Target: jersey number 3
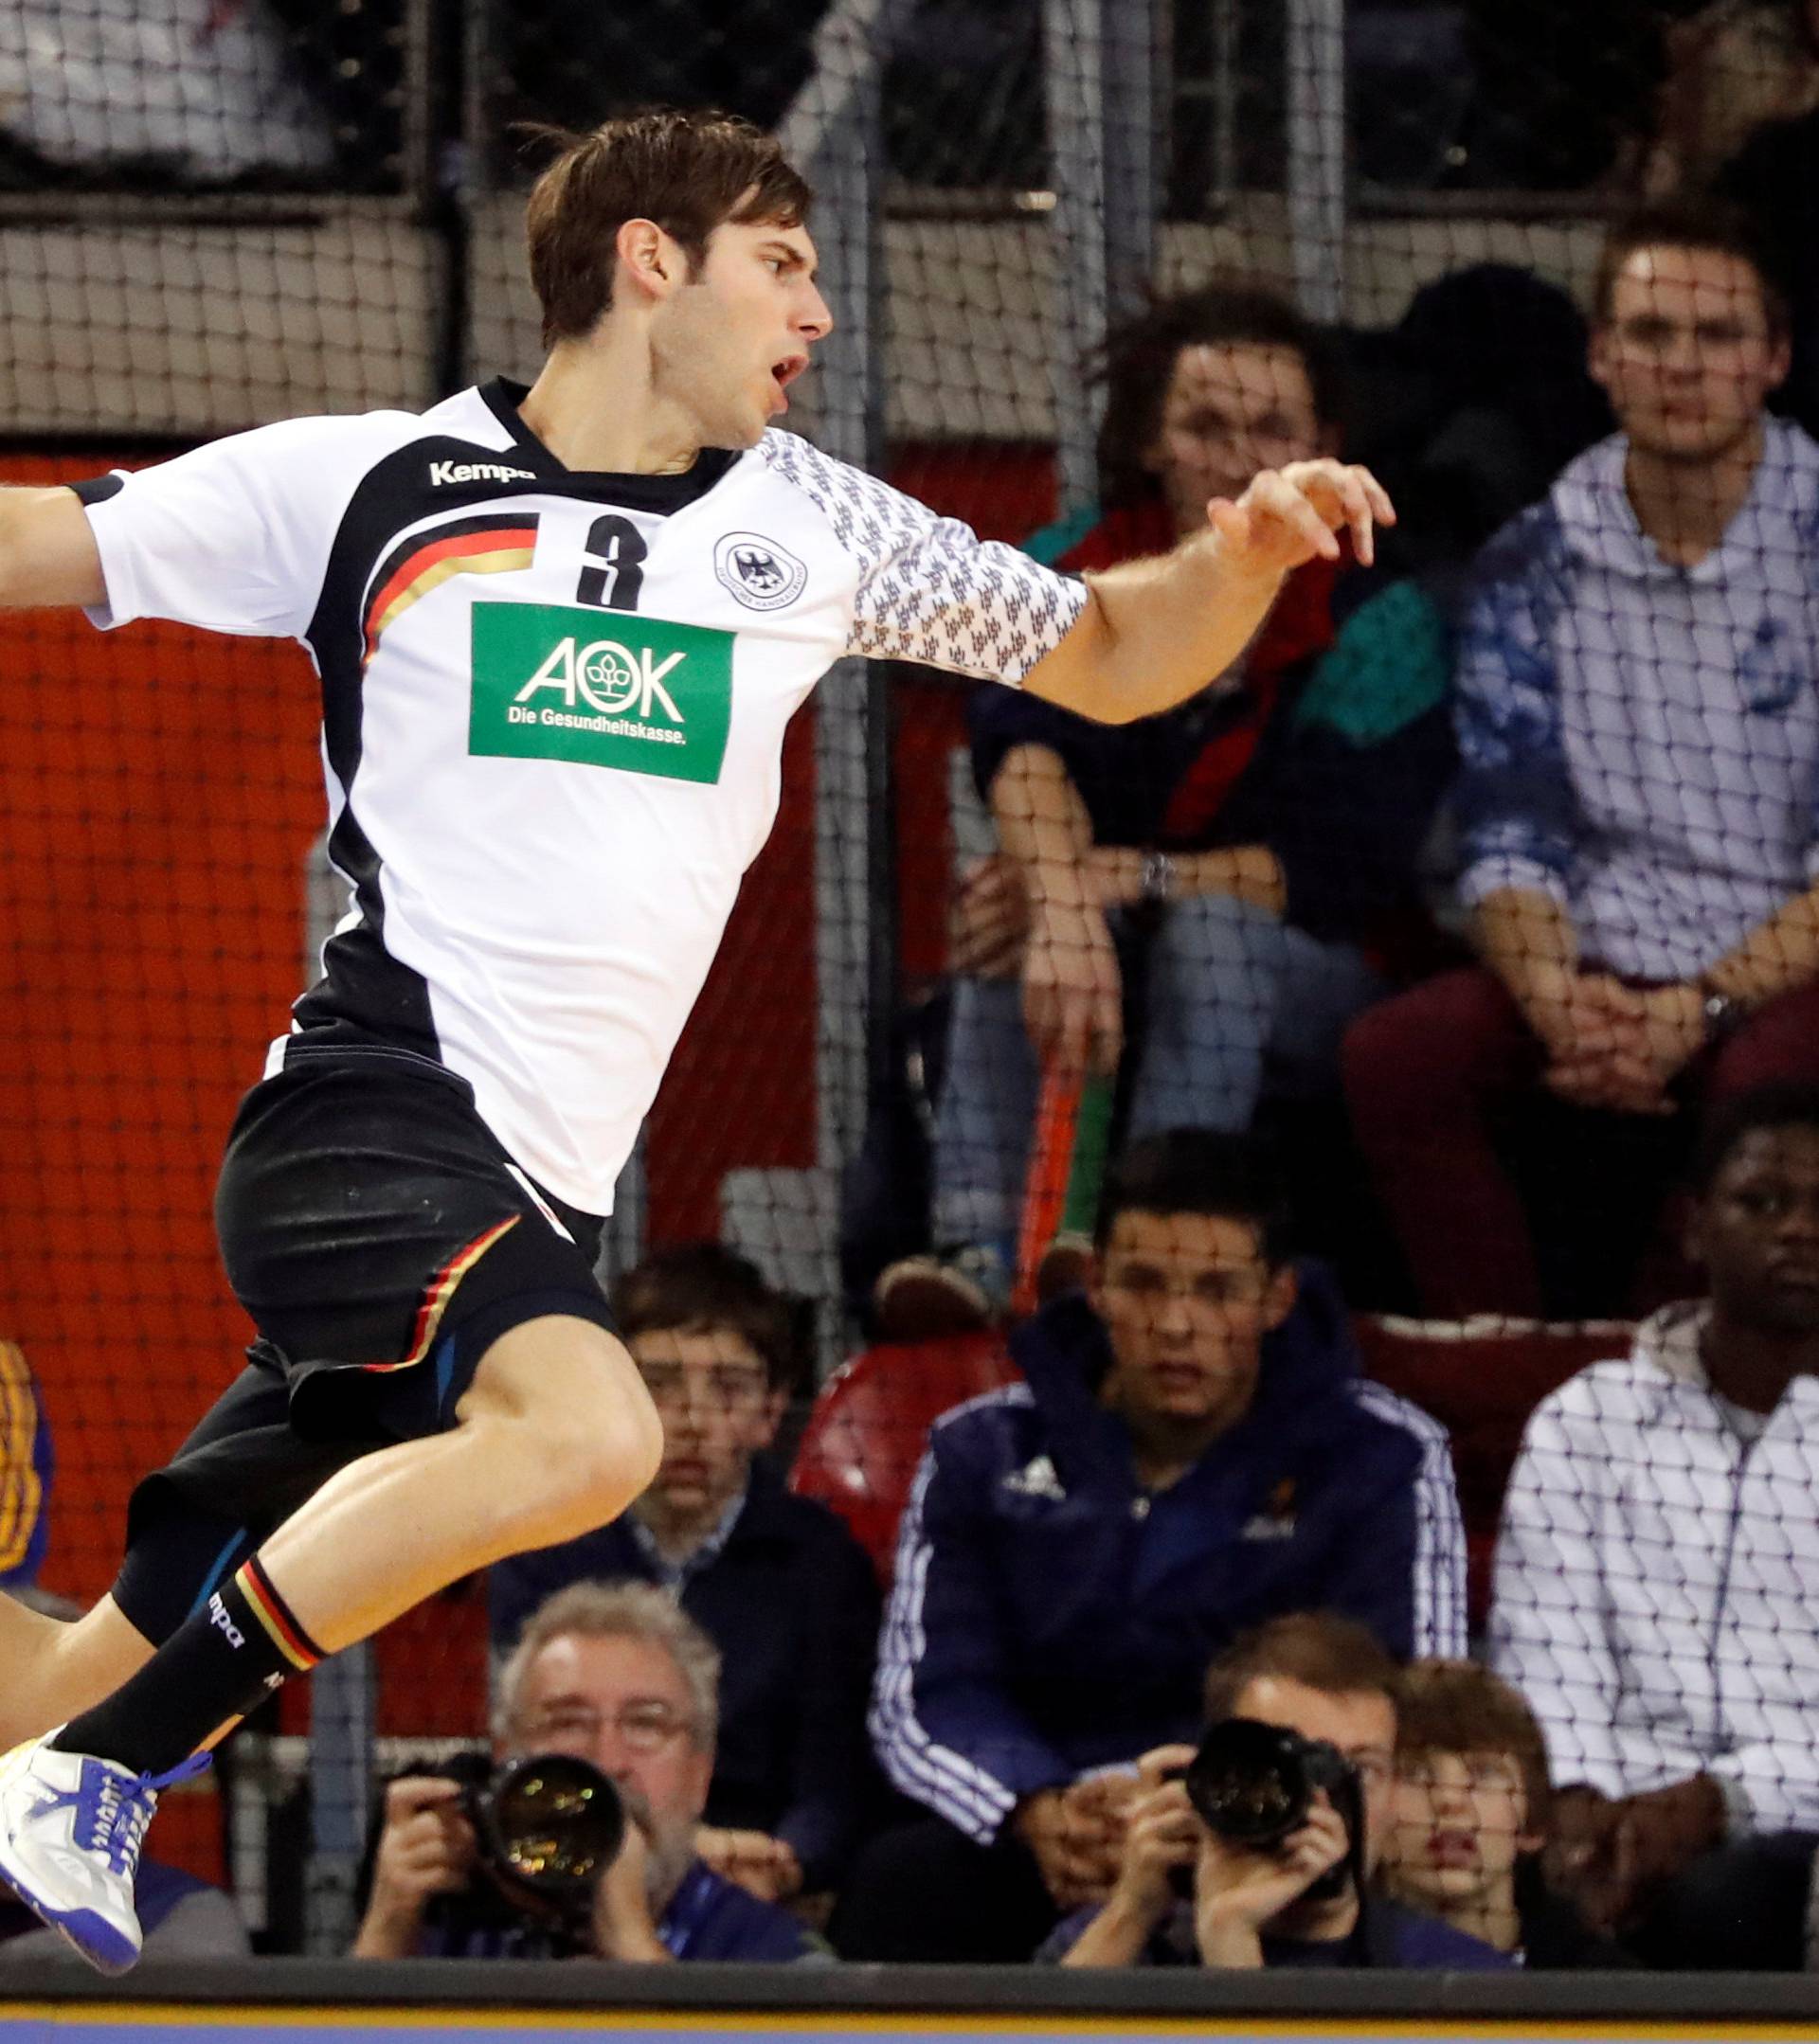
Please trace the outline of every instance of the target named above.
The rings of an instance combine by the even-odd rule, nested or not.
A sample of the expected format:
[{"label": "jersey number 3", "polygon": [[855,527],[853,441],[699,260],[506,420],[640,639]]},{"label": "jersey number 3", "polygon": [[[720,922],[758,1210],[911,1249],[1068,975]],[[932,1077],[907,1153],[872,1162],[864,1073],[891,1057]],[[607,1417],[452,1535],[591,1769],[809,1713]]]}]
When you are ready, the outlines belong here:
[{"label": "jersey number 3", "polygon": [[585,548],[589,563],[579,576],[576,595],[578,603],[628,611],[637,609],[642,580],[642,565],[649,549],[635,524],[622,516],[608,514],[596,519],[588,531]]}]

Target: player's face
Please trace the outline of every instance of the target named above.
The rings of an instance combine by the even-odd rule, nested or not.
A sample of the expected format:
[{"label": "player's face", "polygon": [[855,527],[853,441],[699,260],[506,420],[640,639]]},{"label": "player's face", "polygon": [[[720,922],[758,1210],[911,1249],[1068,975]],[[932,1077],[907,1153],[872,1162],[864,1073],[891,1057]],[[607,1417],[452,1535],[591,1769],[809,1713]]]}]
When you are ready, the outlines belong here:
[{"label": "player's face", "polygon": [[1114,1360],[1100,1391],[1101,1403],[1134,1421],[1218,1429],[1236,1422],[1249,1408],[1255,1391],[1263,1335],[1284,1319],[1295,1298],[1292,1270],[1270,1267],[1262,1252],[1258,1228],[1242,1219],[1189,1213],[1162,1214],[1128,1210],[1116,1216],[1091,1292],[1092,1302],[1107,1330]]},{"label": "player's face", "polygon": [[675,1517],[688,1521],[715,1519],[746,1482],[753,1456],[771,1443],[781,1413],[783,1395],[772,1390],[763,1357],[735,1329],[705,1324],[696,1328],[646,1331],[633,1336],[628,1346],[663,1421],[664,1455],[652,1490]]},{"label": "player's face", "polygon": [[1160,483],[1179,533],[1196,531],[1205,523],[1205,506],[1213,496],[1237,497],[1258,470],[1313,457],[1321,452],[1323,437],[1306,364],[1294,349],[1235,344],[1188,346],[1176,358],[1156,437],[1144,463]]},{"label": "player's face", "polygon": [[1527,1837],[1526,1795],[1520,1766],[1509,1753],[1432,1750],[1398,1757],[1385,1864],[1395,1891],[1405,1900],[1450,1914],[1477,1903],[1489,1908],[1506,1899],[1519,1852],[1538,1842]]},{"label": "player's face", "polygon": [[712,1765],[711,1748],[700,1745],[688,1686],[668,1652],[654,1641],[630,1637],[563,1635],[551,1640],[525,1669],[512,1728],[511,1746],[514,1754],[562,1753],[587,1759],[611,1779],[650,1835],[656,1859],[685,1864],[706,1799]]},{"label": "player's face", "polygon": [[1753,1129],[1730,1151],[1695,1214],[1688,1243],[1694,1255],[1705,1267],[1713,1299],[1727,1321],[1769,1332],[1806,1337],[1819,1333],[1819,1128],[1798,1125]]},{"label": "player's face", "polygon": [[787,409],[786,385],[808,366],[812,349],[832,328],[832,317],[815,281],[817,256],[806,230],[769,223],[728,223],[715,229],[692,282],[669,298],[652,336],[660,386],[693,413],[707,445],[744,447],[755,444],[768,425]]},{"label": "player's face", "polygon": [[1752,263],[1724,250],[1669,247],[1639,248],[1627,260],[1613,281],[1609,315],[1594,335],[1590,362],[1633,447],[1657,457],[1698,464],[1719,458],[1743,443],[1757,429],[1766,398],[1788,373],[1788,346],[1772,332],[1760,278]]}]

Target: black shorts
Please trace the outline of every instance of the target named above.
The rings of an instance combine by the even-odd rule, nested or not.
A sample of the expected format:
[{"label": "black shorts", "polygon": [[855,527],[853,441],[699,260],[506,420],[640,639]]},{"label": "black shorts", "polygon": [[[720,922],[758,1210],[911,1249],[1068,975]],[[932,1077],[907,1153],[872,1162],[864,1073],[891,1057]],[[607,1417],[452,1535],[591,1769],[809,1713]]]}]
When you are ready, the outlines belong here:
[{"label": "black shorts", "polygon": [[283,1069],[245,1096],[230,1136],[216,1195],[216,1225],[229,1282],[259,1331],[246,1368],[165,1467],[137,1485],[129,1509],[127,1556],[113,1595],[137,1629],[160,1642],[233,1567],[338,1469],[377,1447],[445,1430],[487,1348],[513,1325],[551,1313],[614,1325],[595,1274],[603,1222],[564,1204],[522,1174],[478,1117],[468,1083],[427,1059],[389,1048],[316,1049],[293,1042]]}]

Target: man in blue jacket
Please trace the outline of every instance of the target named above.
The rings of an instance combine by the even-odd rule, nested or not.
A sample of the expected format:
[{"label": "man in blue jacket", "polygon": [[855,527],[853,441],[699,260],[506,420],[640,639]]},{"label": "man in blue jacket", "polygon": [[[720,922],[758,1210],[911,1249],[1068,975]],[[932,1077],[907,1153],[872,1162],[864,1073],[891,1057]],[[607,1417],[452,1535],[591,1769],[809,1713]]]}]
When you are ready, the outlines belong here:
[{"label": "man in blue jacket", "polygon": [[1234,1636],[1280,1613],[1321,1607],[1357,1620],[1397,1659],[1464,1651],[1464,1548],[1448,1444],[1442,1428],[1384,1390],[1360,1380],[1341,1301],[1329,1284],[1287,1261],[1280,1183],[1271,1158],[1251,1137],[1181,1128],[1133,1144],[1108,1177],[1090,1290],[1049,1305],[1012,1338],[1024,1381],[964,1404],[936,1424],[906,1513],[872,1708],[873,1740],[895,1785],[934,1816],[871,1847],[854,1873],[834,1933],[849,1957],[980,1960],[1028,1957],[1063,1910],[1104,1897],[1116,1868],[1131,1765],[1146,1750],[1198,1734],[1203,1671]]}]

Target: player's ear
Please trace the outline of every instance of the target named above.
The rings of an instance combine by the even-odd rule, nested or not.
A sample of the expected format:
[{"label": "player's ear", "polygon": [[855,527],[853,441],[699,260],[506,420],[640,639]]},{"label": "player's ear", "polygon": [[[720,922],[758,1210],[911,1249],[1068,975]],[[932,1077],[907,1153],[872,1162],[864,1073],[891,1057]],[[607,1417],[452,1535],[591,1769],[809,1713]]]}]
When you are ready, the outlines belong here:
[{"label": "player's ear", "polygon": [[664,298],[681,278],[683,265],[678,261],[676,245],[657,224],[648,219],[637,218],[621,223],[614,241],[620,274],[642,303]]}]

